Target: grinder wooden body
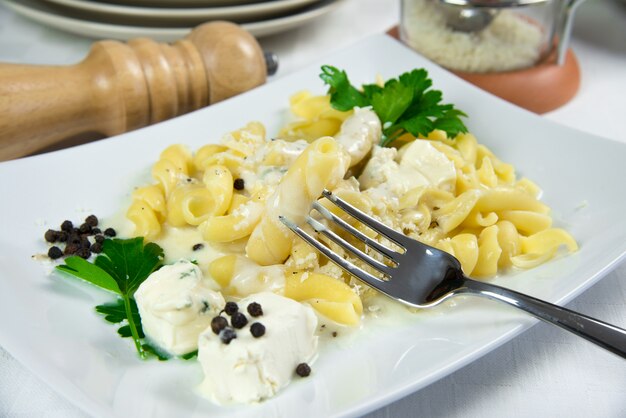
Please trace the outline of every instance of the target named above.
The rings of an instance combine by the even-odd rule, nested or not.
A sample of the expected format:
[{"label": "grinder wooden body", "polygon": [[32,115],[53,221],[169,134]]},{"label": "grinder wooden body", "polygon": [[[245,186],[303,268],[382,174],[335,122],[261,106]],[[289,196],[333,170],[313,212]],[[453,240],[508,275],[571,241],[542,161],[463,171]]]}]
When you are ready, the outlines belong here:
[{"label": "grinder wooden body", "polygon": [[250,89],[265,82],[267,74],[263,52],[254,37],[233,23],[213,22],[198,27],[184,39],[172,44],[160,44],[146,38],[135,39],[125,43],[114,41],[96,41],[87,57],[76,65],[65,67],[0,64],[0,161],[25,156],[77,136],[104,137],[118,134],[195,110]]}]

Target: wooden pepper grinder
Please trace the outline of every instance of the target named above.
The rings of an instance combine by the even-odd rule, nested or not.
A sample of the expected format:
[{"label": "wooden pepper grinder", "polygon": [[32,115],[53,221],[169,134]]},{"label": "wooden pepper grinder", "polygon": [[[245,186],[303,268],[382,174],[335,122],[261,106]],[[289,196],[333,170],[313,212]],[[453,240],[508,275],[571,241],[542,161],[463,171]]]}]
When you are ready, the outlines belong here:
[{"label": "wooden pepper grinder", "polygon": [[211,22],[197,27],[184,39],[172,44],[160,44],[146,38],[133,39],[126,43],[109,40],[96,42],[85,59],[76,65],[61,67],[0,64],[0,161],[24,156],[36,152],[73,137],[89,136],[93,138],[116,135],[198,109],[248,90],[264,83],[268,73],[275,70],[275,62],[267,62],[262,50],[254,37],[237,25],[227,22]]}]

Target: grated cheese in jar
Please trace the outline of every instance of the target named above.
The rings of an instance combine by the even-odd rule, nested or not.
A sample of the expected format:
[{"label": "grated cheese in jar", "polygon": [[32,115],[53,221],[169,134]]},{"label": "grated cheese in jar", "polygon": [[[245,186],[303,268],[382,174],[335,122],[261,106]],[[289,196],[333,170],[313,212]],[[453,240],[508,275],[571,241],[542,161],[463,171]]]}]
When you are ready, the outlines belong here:
[{"label": "grated cheese in jar", "polygon": [[447,26],[445,18],[433,0],[404,0],[402,23],[403,39],[408,45],[429,59],[449,69],[460,71],[483,73],[487,72],[510,71],[529,67],[535,64],[541,56],[544,42],[544,34],[541,27],[526,17],[515,12],[507,10],[500,11],[486,28],[479,32],[467,32],[455,31]]}]

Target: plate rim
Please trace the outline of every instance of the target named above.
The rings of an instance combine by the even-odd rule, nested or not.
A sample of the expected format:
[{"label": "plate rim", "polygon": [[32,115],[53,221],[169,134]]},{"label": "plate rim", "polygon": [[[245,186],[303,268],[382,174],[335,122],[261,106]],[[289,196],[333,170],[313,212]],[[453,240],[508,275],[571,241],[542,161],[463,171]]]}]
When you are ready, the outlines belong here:
[{"label": "plate rim", "polygon": [[[146,36],[158,41],[175,41],[187,35],[193,28],[189,27],[179,28],[160,28],[144,26],[138,26],[118,25],[75,19],[24,5],[29,0],[0,0],[6,6],[21,16],[55,29],[94,39],[107,39],[128,40],[133,38]],[[283,17],[264,20],[256,22],[238,24],[257,38],[287,31],[331,12],[347,0],[322,0],[303,12]]]},{"label": "plate rim", "polygon": [[[204,5],[204,7],[212,7],[210,6],[206,6],[212,4],[216,6],[222,6],[234,0],[184,0],[185,7],[198,7],[198,5]],[[180,5],[178,0],[132,0],[134,5],[138,5],[135,7],[169,7],[167,6],[154,6],[154,2],[157,1],[163,4],[176,5]],[[273,0],[235,0],[236,4],[254,4]],[[97,0],[111,4],[118,4],[116,5],[124,4],[117,0]],[[147,4],[149,6],[140,6]]]},{"label": "plate rim", "polygon": [[147,7],[130,6],[93,2],[81,0],[41,0],[45,3],[50,3],[78,10],[100,13],[122,17],[172,19],[170,20],[195,18],[200,19],[226,19],[236,17],[252,17],[260,14],[264,16],[290,11],[300,7],[304,7],[324,0],[276,0],[250,4],[227,6],[195,8],[169,8]]}]

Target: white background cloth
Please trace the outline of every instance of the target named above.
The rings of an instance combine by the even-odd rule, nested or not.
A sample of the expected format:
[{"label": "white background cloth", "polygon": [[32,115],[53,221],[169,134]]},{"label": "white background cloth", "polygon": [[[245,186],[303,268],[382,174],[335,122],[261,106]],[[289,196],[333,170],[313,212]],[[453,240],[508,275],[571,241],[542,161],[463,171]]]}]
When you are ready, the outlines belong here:
[{"label": "white background cloth", "polygon": [[[415,416],[424,417],[559,417],[576,418],[599,417],[626,417],[626,361],[555,327],[540,323],[527,332],[466,367],[418,392],[370,414],[370,418]],[[562,108],[545,115],[549,119],[585,131],[626,142],[626,4],[613,0],[588,0],[578,8],[571,45],[579,58],[582,74],[581,88],[575,99]],[[281,68],[278,77],[298,69],[325,53],[344,47],[368,35],[384,32],[399,21],[399,2],[395,0],[346,0],[335,12],[284,35],[278,35],[261,40],[265,49],[274,51],[280,56]],[[78,61],[85,56],[92,40],[41,27],[0,6],[0,62],[67,64]],[[0,417],[81,417],[85,415],[15,360],[0,346]],[[599,283],[567,306],[572,309],[626,328],[626,262],[622,264]],[[626,197],[626,188],[614,191]],[[585,162],[581,160],[581,169],[585,170]]]}]

